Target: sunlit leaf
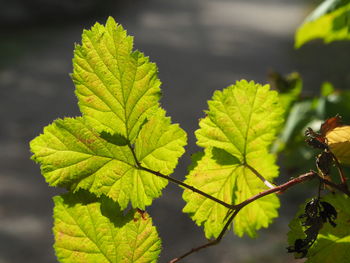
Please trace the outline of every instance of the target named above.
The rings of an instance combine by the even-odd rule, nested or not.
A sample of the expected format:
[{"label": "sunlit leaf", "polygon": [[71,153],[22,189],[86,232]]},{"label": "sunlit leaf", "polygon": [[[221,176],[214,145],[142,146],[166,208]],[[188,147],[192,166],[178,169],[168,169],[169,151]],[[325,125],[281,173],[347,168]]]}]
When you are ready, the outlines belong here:
[{"label": "sunlit leaf", "polygon": [[[100,137],[98,132],[85,123],[84,118],[69,118],[58,120],[44,129],[44,133],[31,142],[31,149],[34,154],[32,159],[41,164],[42,173],[48,183],[53,186],[65,186],[72,190],[76,190],[81,188],[86,189],[98,195],[104,194],[117,201],[123,210],[130,200],[133,207],[143,208],[150,205],[153,199],[161,195],[161,190],[167,185],[167,181],[150,173],[138,169],[131,149],[127,146],[119,146],[109,142]],[[142,136],[150,131],[148,124],[144,125],[135,146],[136,153],[143,152],[138,155],[140,163],[148,168],[168,174],[172,172],[177,163],[177,159],[183,152],[183,146],[186,142],[185,133],[176,125],[170,123],[170,118],[165,117],[163,109],[158,111],[160,112],[150,119],[149,123],[158,129],[147,137]]]},{"label": "sunlit leaf", "polygon": [[[193,170],[191,170],[185,182],[196,187],[209,194],[229,204],[233,203],[237,204],[266,189],[266,187],[256,176],[250,169],[243,165],[234,157],[223,150],[216,148],[206,148],[204,155],[197,155],[193,161],[197,162]],[[224,219],[229,209],[203,196],[197,194],[189,190],[185,190],[183,197],[187,203],[183,211],[190,214],[192,218],[199,226],[203,224],[206,237],[218,236],[226,223]],[[272,219],[278,216],[277,209],[279,206],[279,199],[274,195],[270,195],[254,202],[240,211],[234,221],[234,231],[239,237],[246,233],[253,238],[256,234],[256,230],[268,226]],[[250,162],[260,173],[265,175],[265,179],[272,180],[277,174],[277,168],[274,163],[276,161],[272,155],[266,154],[265,156],[259,155],[250,158]],[[260,162],[263,157],[265,162]]]},{"label": "sunlit leaf", "polygon": [[171,124],[171,120],[159,106],[159,84],[156,66],[140,53],[132,50],[132,39],[121,26],[117,25],[113,19],[109,18],[105,27],[97,23],[89,30],[84,30],[82,45],[77,45],[73,62],[74,66],[73,79],[76,86],[76,92],[83,117],[59,119],[45,128],[43,134],[34,139],[30,145],[34,160],[41,164],[41,171],[47,182],[52,186],[62,186],[74,191],[83,188],[99,196],[103,194],[118,202],[122,209],[126,208],[129,202],[136,208],[142,209],[151,204],[153,199],[161,195],[161,190],[167,185],[167,181],[153,174],[140,169],[139,164],[152,170],[168,175],[172,173],[177,163],[178,159],[184,152],[183,147],[186,143],[186,133],[176,124]]},{"label": "sunlit leaf", "polygon": [[135,142],[135,153],[138,160],[142,165],[154,171],[157,171],[167,175],[172,173],[177,164],[178,159],[184,152],[183,146],[186,145],[186,133],[180,128],[178,124],[171,124],[171,119],[165,116],[165,111],[160,109],[143,125],[143,126]]},{"label": "sunlit leaf", "polygon": [[[268,148],[275,138],[277,129],[283,120],[283,111],[279,103],[277,92],[270,90],[268,85],[263,86],[242,80],[222,91],[216,91],[212,99],[209,103],[209,110],[206,117],[200,121],[200,129],[195,132],[198,140],[197,144],[205,149],[205,153],[201,160],[196,159],[196,163],[187,177],[186,182],[228,203],[237,204],[267,188],[263,181],[249,167],[256,169],[267,181],[272,181],[278,174],[274,156],[268,153]],[[184,209],[198,225],[204,225],[205,233],[208,238],[212,236],[217,237],[223,226],[227,209],[220,205],[189,190],[185,190],[183,197],[187,203]],[[244,234],[255,236],[256,230],[267,226],[277,214],[279,203],[277,197],[272,195],[246,207],[239,213],[234,222],[234,230],[240,237]]]},{"label": "sunlit leaf", "polygon": [[63,263],[85,263],[89,262],[110,263],[136,263],[157,262],[161,247],[161,243],[156,230],[152,224],[152,220],[148,214],[139,210],[131,210],[124,216],[117,205],[109,199],[104,197],[98,199],[89,193],[79,192],[75,194],[68,194],[54,197],[55,206],[54,209],[54,226],[55,242],[54,246],[58,260]]},{"label": "sunlit leaf", "polygon": [[144,56],[140,51],[132,51],[133,45],[133,38],[127,35],[126,31],[111,18],[109,18],[105,26],[97,23],[89,30],[85,30],[82,36],[82,44],[75,47],[73,63],[74,68],[72,77],[76,87],[76,92],[80,109],[83,114],[95,129],[112,133],[110,134],[118,133],[133,143],[141,127],[148,115],[152,113],[158,106],[158,101],[160,97],[160,82],[157,76],[157,68],[155,64],[149,62],[149,58]]}]

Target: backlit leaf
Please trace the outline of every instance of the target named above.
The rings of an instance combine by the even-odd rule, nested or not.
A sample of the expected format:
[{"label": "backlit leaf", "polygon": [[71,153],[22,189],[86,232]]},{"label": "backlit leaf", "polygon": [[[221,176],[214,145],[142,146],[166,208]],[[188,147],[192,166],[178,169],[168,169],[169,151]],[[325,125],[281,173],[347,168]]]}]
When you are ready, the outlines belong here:
[{"label": "backlit leaf", "polygon": [[183,147],[186,143],[186,133],[180,128],[178,124],[171,124],[170,118],[165,116],[165,110],[159,109],[143,126],[139,134],[135,143],[135,151],[137,159],[144,166],[154,171],[160,172],[164,174],[170,174],[176,166],[178,158],[185,152]]},{"label": "backlit leaf", "polygon": [[157,68],[155,64],[149,62],[149,58],[144,56],[140,51],[132,51],[133,43],[133,38],[127,35],[126,31],[111,18],[109,18],[105,26],[97,23],[89,30],[85,30],[82,36],[82,44],[75,47],[73,63],[74,68],[72,77],[76,87],[76,94],[78,98],[80,110],[96,129],[112,133],[118,133],[133,143],[141,127],[148,115],[152,113],[158,106],[158,101],[160,97],[160,82],[157,76]]},{"label": "backlit leaf", "polygon": [[[104,194],[118,202],[123,210],[130,200],[133,207],[143,208],[151,204],[153,199],[161,195],[161,191],[167,184],[167,180],[161,178],[137,168],[131,149],[127,146],[119,146],[102,139],[97,131],[86,124],[85,119],[80,117],[75,119],[69,118],[58,120],[44,129],[44,133],[31,142],[31,149],[34,154],[32,159],[41,164],[42,173],[48,183],[53,186],[65,186],[72,190],[76,190],[81,188],[86,189],[98,195]],[[183,152],[183,146],[186,142],[185,133],[176,125],[170,123],[170,118],[166,117],[163,110],[159,110],[157,114],[148,122],[159,129],[146,138],[142,136],[151,129],[145,124],[135,145],[136,154],[142,151],[142,155],[138,154],[140,163],[148,168],[168,174],[172,172],[177,163],[177,159]]]},{"label": "backlit leaf", "polygon": [[[185,182],[229,204],[233,203],[237,204],[266,189],[266,187],[256,176],[250,169],[243,165],[235,158],[223,150],[216,148],[206,148],[205,152],[203,156],[197,155],[197,164],[193,170],[191,170]],[[185,189],[183,197],[187,203],[183,211],[190,214],[192,218],[199,226],[203,224],[206,237],[218,237],[225,224],[224,219],[228,211],[224,206],[193,192]],[[274,195],[269,195],[254,202],[241,210],[234,220],[234,231],[239,237],[246,233],[253,238],[256,234],[256,230],[268,226],[272,219],[278,216],[277,209],[279,206],[279,199]],[[265,175],[265,179],[272,180],[277,174],[277,168],[274,164],[275,160],[273,156],[269,154],[263,156],[259,154],[255,157],[251,156],[250,161],[259,172]],[[261,158],[264,158],[264,162],[261,162]]]},{"label": "backlit leaf", "polygon": [[[197,144],[205,149],[203,158],[198,160],[187,177],[186,182],[228,203],[237,204],[267,188],[261,179],[249,167],[254,167],[267,181],[272,181],[278,174],[278,170],[275,164],[275,157],[268,153],[268,148],[275,138],[276,130],[283,120],[283,110],[279,104],[277,92],[270,90],[268,85],[263,86],[242,80],[222,91],[216,91],[212,99],[209,103],[209,110],[206,117],[200,121],[200,129],[195,132],[198,140]],[[220,205],[186,189],[183,196],[187,203],[184,209],[198,225],[204,225],[206,235],[208,238],[212,236],[217,237],[223,226],[227,209]],[[277,215],[277,210],[279,202],[275,195],[271,195],[245,207],[234,220],[235,231],[240,237],[244,234],[255,236],[256,230],[267,226]]]},{"label": "backlit leaf", "polygon": [[111,263],[136,263],[157,262],[161,247],[161,243],[156,230],[152,224],[152,220],[148,214],[139,210],[131,210],[124,216],[117,205],[109,199],[104,197],[98,199],[92,195],[85,192],[79,192],[75,194],[68,194],[54,197],[55,206],[54,209],[54,228],[55,242],[54,246],[58,260],[63,263],[84,263],[88,262]]},{"label": "backlit leaf", "polygon": [[158,103],[160,92],[156,66],[152,63],[138,51],[132,51],[132,39],[121,26],[117,25],[113,19],[109,18],[105,27],[97,23],[89,30],[84,30],[82,45],[77,45],[73,61],[74,66],[73,79],[76,86],[76,92],[83,117],[59,119],[44,129],[44,133],[30,142],[31,150],[34,154],[32,158],[41,165],[41,172],[51,186],[63,186],[71,190],[86,189],[99,196],[103,194],[118,202],[122,209],[126,208],[130,200],[133,207],[142,209],[151,204],[153,199],[161,195],[161,191],[167,184],[167,180],[161,178],[140,169],[139,164],[152,170],[168,175],[172,173],[177,163],[178,159],[184,152],[183,147],[186,143],[186,134],[179,126],[171,123],[164,110],[160,108]]}]

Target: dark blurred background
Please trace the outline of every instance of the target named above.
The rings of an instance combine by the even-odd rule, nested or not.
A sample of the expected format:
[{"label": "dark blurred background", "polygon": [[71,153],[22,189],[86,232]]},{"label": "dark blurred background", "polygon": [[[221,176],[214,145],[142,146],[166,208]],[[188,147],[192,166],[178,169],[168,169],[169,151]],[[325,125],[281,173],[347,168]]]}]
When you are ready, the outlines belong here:
[{"label": "dark blurred background", "polygon": [[[12,0],[0,2],[0,98],[1,102],[0,121],[0,263],[37,263],[56,262],[53,249],[52,220],[52,196],[63,191],[48,187],[40,173],[39,167],[30,160],[29,141],[42,132],[42,128],[57,118],[79,115],[73,84],[69,76],[72,71],[73,44],[80,42],[82,30],[90,28],[97,20],[103,24],[108,16],[112,16],[127,29],[129,34],[135,36],[135,46],[157,63],[163,91],[162,104],[174,121],[188,132],[189,138],[188,151],[182,158],[174,176],[179,179],[184,179],[191,154],[198,150],[193,133],[214,90],[221,89],[242,78],[266,84],[268,70],[274,70],[285,74],[297,70],[304,79],[304,96],[318,94],[322,81],[331,81],[337,89],[350,87],[349,63],[350,59],[350,43],[342,42],[325,45],[317,41],[306,45],[297,51],[293,47],[293,36],[295,30],[317,1],[299,0],[141,0],[74,0]],[[281,209],[282,216],[267,230],[262,230],[257,240],[239,239],[229,232],[219,246],[196,253],[183,262],[220,262],[251,263],[266,260],[270,262],[296,262],[291,255],[286,254],[288,223],[302,199],[292,190],[282,198],[282,206],[293,200],[293,204]],[[163,241],[163,249],[160,262],[164,262],[185,252],[189,249],[205,242],[204,233],[181,210],[184,204],[181,198],[181,188],[169,184],[161,198],[154,201],[154,205],[148,209]],[[286,180],[290,175],[282,175],[280,181]]]}]

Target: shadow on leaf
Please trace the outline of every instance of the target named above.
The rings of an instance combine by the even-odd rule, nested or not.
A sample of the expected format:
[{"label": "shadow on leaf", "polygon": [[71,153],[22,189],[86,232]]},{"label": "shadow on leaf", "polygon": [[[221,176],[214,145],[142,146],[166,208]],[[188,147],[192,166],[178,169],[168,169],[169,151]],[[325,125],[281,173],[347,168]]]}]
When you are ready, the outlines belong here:
[{"label": "shadow on leaf", "polygon": [[225,150],[214,147],[212,150],[212,156],[215,161],[220,165],[231,165],[240,164],[240,163],[239,159],[232,155],[226,151]]},{"label": "shadow on leaf", "polygon": [[117,133],[113,134],[111,134],[105,131],[102,131],[99,136],[108,142],[118,146],[125,146],[129,144],[130,142],[127,138],[122,135]]},{"label": "shadow on leaf", "polygon": [[98,197],[86,190],[80,190],[74,193],[69,193],[61,195],[62,198],[66,207],[71,208],[78,206],[90,206],[94,209],[98,208],[92,204],[98,203],[101,215],[109,219],[109,220],[114,226],[119,228],[131,221],[138,217],[138,209],[131,209],[125,213],[120,207],[118,203],[109,198],[104,195]]}]

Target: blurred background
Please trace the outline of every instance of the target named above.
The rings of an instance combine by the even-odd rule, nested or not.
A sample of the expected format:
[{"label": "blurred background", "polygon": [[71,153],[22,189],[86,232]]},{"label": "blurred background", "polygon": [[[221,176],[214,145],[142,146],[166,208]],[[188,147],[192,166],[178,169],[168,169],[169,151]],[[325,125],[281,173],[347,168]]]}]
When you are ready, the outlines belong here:
[{"label": "blurred background", "polygon": [[[187,152],[182,158],[174,176],[179,179],[184,179],[191,154],[197,151],[193,134],[214,90],[223,88],[243,78],[261,83],[271,81],[267,74],[276,71],[285,74],[298,70],[303,79],[302,97],[311,99],[319,94],[323,81],[329,81],[337,89],[345,89],[350,87],[349,63],[350,59],[350,42],[338,42],[327,45],[314,41],[297,50],[293,48],[295,30],[318,2],[309,0],[130,0],[74,0],[20,0],[0,1],[0,121],[0,263],[36,263],[57,262],[53,251],[52,218],[52,196],[64,191],[48,187],[40,173],[39,166],[30,160],[29,141],[42,132],[42,128],[57,118],[80,115],[74,93],[74,87],[69,75],[72,70],[73,45],[80,42],[82,30],[90,28],[95,22],[105,23],[107,17],[111,16],[135,37],[135,47],[148,55],[158,65],[163,94],[161,102],[174,122],[178,122],[190,137]],[[261,230],[258,239],[239,239],[229,232],[218,246],[201,251],[187,258],[184,262],[252,263],[267,260],[271,263],[278,262],[298,262],[286,253],[288,224],[304,197],[308,195],[308,189],[305,185],[302,190],[291,190],[282,196],[281,217],[267,230]],[[169,184],[161,198],[154,201],[154,205],[148,209],[159,231],[163,244],[160,262],[165,262],[205,242],[204,233],[181,210],[184,205],[179,187]],[[307,172],[308,166],[291,167],[287,165],[282,167],[281,183],[300,170]],[[280,163],[288,163],[289,156],[281,157]],[[294,156],[293,163],[300,157]]]}]

